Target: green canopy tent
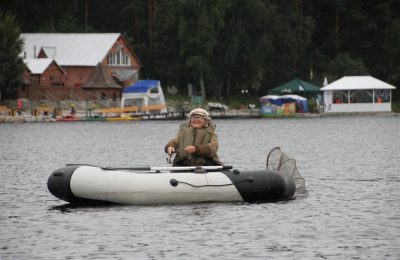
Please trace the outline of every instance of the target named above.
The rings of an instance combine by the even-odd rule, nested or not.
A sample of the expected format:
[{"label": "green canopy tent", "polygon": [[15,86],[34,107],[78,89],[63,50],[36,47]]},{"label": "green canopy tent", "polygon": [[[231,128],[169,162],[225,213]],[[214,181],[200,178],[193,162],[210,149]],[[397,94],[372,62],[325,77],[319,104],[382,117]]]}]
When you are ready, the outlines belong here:
[{"label": "green canopy tent", "polygon": [[299,79],[295,79],[293,80],[278,86],[274,88],[269,91],[269,94],[274,94],[278,95],[283,94],[297,94],[304,97],[313,97],[315,98],[319,93],[321,91],[319,87],[311,83]]}]

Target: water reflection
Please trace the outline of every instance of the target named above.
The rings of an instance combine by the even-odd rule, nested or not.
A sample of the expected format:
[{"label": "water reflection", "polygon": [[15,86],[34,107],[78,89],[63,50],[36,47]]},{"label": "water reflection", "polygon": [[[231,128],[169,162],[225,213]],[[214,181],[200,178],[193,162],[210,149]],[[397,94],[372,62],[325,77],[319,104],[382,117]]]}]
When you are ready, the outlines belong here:
[{"label": "water reflection", "polygon": [[105,202],[97,202],[93,201],[92,203],[85,203],[81,204],[77,203],[70,203],[59,205],[49,207],[49,211],[59,211],[62,213],[69,213],[75,210],[86,210],[99,209],[100,207],[100,210],[108,208],[117,207],[121,207],[121,205],[114,204]]}]

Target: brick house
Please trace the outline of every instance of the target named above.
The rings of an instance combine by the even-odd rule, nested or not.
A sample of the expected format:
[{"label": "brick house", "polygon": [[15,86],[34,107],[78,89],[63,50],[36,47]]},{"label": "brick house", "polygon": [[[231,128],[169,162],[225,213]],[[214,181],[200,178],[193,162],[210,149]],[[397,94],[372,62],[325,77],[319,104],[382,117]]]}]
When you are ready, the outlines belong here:
[{"label": "brick house", "polygon": [[39,100],[51,97],[60,100],[74,99],[89,100],[100,98],[102,99],[119,100],[123,89],[138,80],[141,65],[140,61],[129,45],[124,36],[119,33],[25,33],[20,35],[24,42],[23,57],[27,68],[24,74],[23,84],[18,88],[17,93],[18,98],[24,98],[30,100]]}]

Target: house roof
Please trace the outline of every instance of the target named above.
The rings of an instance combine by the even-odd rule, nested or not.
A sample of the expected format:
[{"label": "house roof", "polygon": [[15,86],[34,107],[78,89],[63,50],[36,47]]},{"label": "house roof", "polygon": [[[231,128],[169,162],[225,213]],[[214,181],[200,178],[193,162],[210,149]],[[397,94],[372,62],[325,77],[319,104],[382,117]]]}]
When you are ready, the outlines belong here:
[{"label": "house roof", "polygon": [[351,90],[372,89],[395,89],[397,88],[387,83],[375,78],[371,76],[346,76],[320,89],[324,91],[327,90]]},{"label": "house roof", "polygon": [[122,34],[119,33],[23,33],[21,36],[25,43],[23,52],[23,56],[27,59],[35,58],[40,51],[43,50],[49,58],[53,58],[61,66],[95,66],[104,59],[114,44]]},{"label": "house roof", "polygon": [[315,92],[320,91],[319,87],[311,83],[299,79],[295,79],[293,80],[285,83],[274,88],[270,90],[270,93],[280,94],[281,93],[303,92]]},{"label": "house roof", "polygon": [[[41,58],[39,59],[25,59],[24,61],[27,67],[32,74],[42,74],[51,64],[54,60],[50,58]],[[60,70],[64,72],[58,65],[57,62],[56,64],[60,69]]]},{"label": "house roof", "polygon": [[100,63],[98,63],[98,64],[93,72],[88,79],[82,86],[82,88],[87,88],[91,89],[96,88],[114,88],[121,89],[122,87],[115,82],[107,72],[104,65]]},{"label": "house roof", "polygon": [[124,81],[134,77],[138,72],[137,70],[127,69],[117,69],[112,71],[112,75],[118,78],[119,80]]}]

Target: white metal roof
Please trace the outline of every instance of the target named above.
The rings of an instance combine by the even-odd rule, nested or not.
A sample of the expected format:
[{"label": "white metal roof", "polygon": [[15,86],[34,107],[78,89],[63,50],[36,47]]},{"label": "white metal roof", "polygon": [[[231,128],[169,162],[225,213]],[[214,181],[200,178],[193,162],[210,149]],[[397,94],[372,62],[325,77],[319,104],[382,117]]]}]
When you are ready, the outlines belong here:
[{"label": "white metal roof", "polygon": [[369,76],[346,76],[326,86],[320,89],[324,91],[329,90],[351,90],[372,89],[395,89],[397,88],[387,83],[373,77]]},{"label": "white metal roof", "polygon": [[24,60],[25,63],[28,68],[31,72],[33,74],[42,74],[49,66],[52,63],[53,59],[47,58],[43,58],[39,59],[28,59]]},{"label": "white metal roof", "polygon": [[119,33],[23,33],[21,36],[25,43],[22,56],[27,59],[33,59],[35,54],[38,55],[42,47],[48,56],[49,55],[61,66],[95,66],[104,59],[107,54],[121,34]]}]

